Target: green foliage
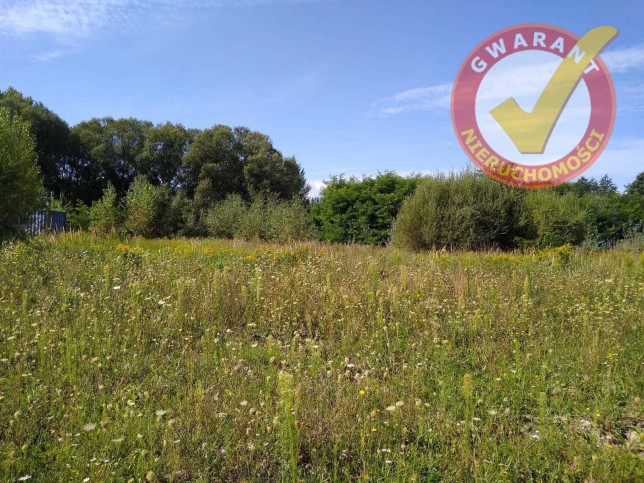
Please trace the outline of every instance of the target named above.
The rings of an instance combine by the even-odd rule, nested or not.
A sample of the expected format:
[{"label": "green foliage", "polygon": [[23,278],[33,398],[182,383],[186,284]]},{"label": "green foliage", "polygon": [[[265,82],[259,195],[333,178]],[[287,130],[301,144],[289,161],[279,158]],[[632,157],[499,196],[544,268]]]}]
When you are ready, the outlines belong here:
[{"label": "green foliage", "polygon": [[90,229],[95,233],[101,235],[112,235],[117,233],[121,227],[123,219],[123,210],[121,204],[118,200],[117,194],[115,188],[109,183],[107,187],[104,191],[101,199],[93,203],[90,212]]},{"label": "green foliage", "polygon": [[309,222],[307,210],[303,203],[298,200],[281,201],[275,198],[256,198],[252,203],[248,204],[238,195],[230,195],[223,201],[216,204],[210,209],[205,217],[205,223],[211,236],[226,238],[241,238],[249,240],[257,239],[287,242],[297,240],[309,239],[315,236],[315,231]]},{"label": "green foliage", "polygon": [[34,138],[30,131],[29,123],[17,114],[12,114],[8,109],[0,108],[0,240],[17,234],[22,231],[23,224],[27,222],[27,215],[42,203],[43,191],[42,182],[39,176]]},{"label": "green foliage", "polygon": [[178,187],[185,170],[183,163],[183,157],[187,152],[190,145],[198,131],[193,129],[187,129],[181,124],[168,123],[153,126],[149,125],[146,128],[146,135],[143,147],[142,159],[143,163],[143,171],[150,182],[156,185],[163,185],[174,188]]},{"label": "green foliage", "polygon": [[354,178],[332,177],[321,191],[321,198],[311,206],[312,217],[319,230],[321,239],[336,242],[353,242],[377,245],[386,243],[390,237],[391,225],[405,198],[413,192],[418,181],[417,177],[404,178],[393,173],[388,172],[374,177],[367,177],[361,180]]},{"label": "green foliage", "polygon": [[248,210],[247,204],[243,200],[239,194],[231,194],[223,201],[214,205],[209,211],[205,219],[205,224],[210,235],[219,238],[232,238],[239,233],[240,225],[247,214]]},{"label": "green foliage", "polygon": [[540,248],[551,246],[556,247],[568,244],[580,244],[587,235],[587,219],[583,204],[580,198],[571,193],[563,195],[558,195],[552,190],[531,190],[525,198],[525,208],[528,220],[530,238]]},{"label": "green foliage", "polygon": [[425,178],[419,184],[414,194],[405,201],[394,224],[392,241],[394,245],[415,250],[421,250],[435,248],[459,248],[472,250],[495,247],[508,248],[512,246],[514,238],[523,234],[525,229],[525,224],[521,210],[524,193],[520,190],[511,188],[481,174],[467,171],[459,174],[441,175]]},{"label": "green foliage", "polygon": [[71,137],[69,126],[58,116],[47,108],[41,103],[35,101],[30,97],[25,97],[19,92],[10,86],[6,91],[0,91],[0,108],[8,109],[12,114],[16,114],[28,122],[30,132],[33,136],[35,153],[45,189],[54,193],[57,198],[60,194],[76,195],[78,185],[73,178],[78,175],[78,167],[77,146]]},{"label": "green foliage", "polygon": [[99,178],[111,183],[119,197],[124,196],[135,177],[140,174],[146,174],[144,169],[143,150],[146,138],[146,130],[152,126],[151,122],[138,120],[133,118],[115,120],[108,117],[99,119],[95,118],[89,121],[82,122],[73,128],[73,132],[79,139],[88,158],[96,171]]},{"label": "green foliage", "polygon": [[268,239],[281,242],[289,242],[297,240],[305,240],[314,238],[317,235],[315,227],[311,223],[307,208],[301,200],[295,199],[290,200],[273,202],[267,205],[267,210],[269,214],[267,218],[267,227]]},{"label": "green foliage", "polygon": [[91,212],[90,207],[85,204],[81,201],[77,200],[76,204],[66,207],[66,217],[69,228],[73,230],[83,230],[85,231],[89,229],[91,224]]},{"label": "green foliage", "polygon": [[274,148],[269,137],[258,132],[253,132],[245,128],[236,128],[235,133],[241,158],[244,166],[243,172],[246,191],[251,198],[276,196],[281,199],[286,200],[297,198],[303,198],[309,190],[304,177],[304,171],[296,161],[294,157],[283,157],[281,153]]},{"label": "green foliage", "polygon": [[232,129],[228,126],[218,125],[200,133],[196,136],[184,158],[186,169],[184,178],[189,193],[194,195],[195,210],[199,212],[226,198],[230,194],[238,194],[246,200],[264,197],[275,197],[285,200],[304,197],[308,189],[304,177],[304,172],[293,158],[285,158],[273,146],[268,136],[242,128]]},{"label": "green foliage", "polygon": [[172,190],[165,186],[154,186],[143,176],[138,176],[130,186],[125,199],[125,231],[130,234],[141,236],[148,238],[168,236],[174,233],[178,226],[179,213],[177,208],[172,201]]}]

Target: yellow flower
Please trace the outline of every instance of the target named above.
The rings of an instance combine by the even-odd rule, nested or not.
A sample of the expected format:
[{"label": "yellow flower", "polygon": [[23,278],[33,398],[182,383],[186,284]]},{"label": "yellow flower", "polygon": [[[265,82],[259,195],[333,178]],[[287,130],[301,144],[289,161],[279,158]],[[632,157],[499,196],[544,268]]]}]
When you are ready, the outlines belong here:
[{"label": "yellow flower", "polygon": [[359,393],[360,395],[364,395],[365,393],[365,391],[364,390],[360,390]]}]

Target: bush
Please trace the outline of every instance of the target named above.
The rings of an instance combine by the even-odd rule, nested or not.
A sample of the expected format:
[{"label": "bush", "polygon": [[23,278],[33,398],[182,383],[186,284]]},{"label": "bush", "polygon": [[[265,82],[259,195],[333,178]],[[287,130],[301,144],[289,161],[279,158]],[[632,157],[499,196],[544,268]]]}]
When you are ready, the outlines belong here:
[{"label": "bush", "polygon": [[418,182],[418,177],[406,178],[389,172],[384,174],[380,174],[374,178],[367,177],[362,180],[351,178],[347,180],[341,177],[332,177],[322,190],[320,200],[312,205],[311,212],[314,222],[319,229],[320,239],[342,243],[351,242],[371,244],[385,244],[389,239],[393,220],[396,216],[405,198],[413,192]]},{"label": "bush", "polygon": [[209,210],[204,218],[209,234],[214,237],[272,240],[284,242],[295,240],[309,239],[314,236],[315,231],[309,221],[306,208],[302,202],[297,200],[285,201],[279,201],[272,198],[257,198],[250,204],[245,203],[239,195],[230,195],[223,201],[216,204]]},{"label": "bush", "polygon": [[514,238],[523,234],[525,222],[521,208],[523,195],[520,190],[506,186],[482,174],[467,171],[462,173],[424,178],[417,187],[415,193],[405,201],[394,224],[392,239],[394,245],[415,250],[438,248],[456,248],[473,250],[494,247],[509,248],[513,246]]},{"label": "bush", "polygon": [[525,198],[525,209],[528,216],[528,236],[540,248],[561,246],[567,244],[579,244],[584,240],[587,234],[587,224],[586,213],[580,198],[571,193],[559,195],[551,189],[530,191]]},{"label": "bush", "polygon": [[116,189],[110,183],[107,188],[103,191],[103,195],[101,199],[93,203],[90,212],[90,229],[97,234],[102,235],[116,234],[121,225],[123,217],[122,209],[117,199]]},{"label": "bush", "polygon": [[30,124],[21,118],[17,114],[11,115],[7,109],[0,109],[0,242],[4,237],[16,235],[22,230],[22,226],[30,212],[36,209],[42,201],[43,190],[37,165],[34,139],[30,132]]},{"label": "bush", "polygon": [[166,186],[156,186],[152,184],[143,176],[137,176],[129,189],[125,197],[126,211],[125,227],[128,233],[149,238],[169,236],[177,232],[181,221],[180,208],[173,203],[174,193],[172,189]]},{"label": "bush", "polygon": [[90,208],[78,199],[75,205],[67,210],[67,222],[70,228],[74,230],[88,230],[91,223],[91,212]]},{"label": "bush", "polygon": [[316,231],[309,219],[308,211],[305,205],[299,200],[295,200],[273,203],[269,211],[268,222],[268,235],[270,239],[285,242],[296,240],[310,239],[316,237]]},{"label": "bush", "polygon": [[204,221],[210,235],[219,238],[233,238],[239,231],[240,224],[247,214],[248,207],[239,194],[230,195],[223,201],[214,205],[206,214]]}]

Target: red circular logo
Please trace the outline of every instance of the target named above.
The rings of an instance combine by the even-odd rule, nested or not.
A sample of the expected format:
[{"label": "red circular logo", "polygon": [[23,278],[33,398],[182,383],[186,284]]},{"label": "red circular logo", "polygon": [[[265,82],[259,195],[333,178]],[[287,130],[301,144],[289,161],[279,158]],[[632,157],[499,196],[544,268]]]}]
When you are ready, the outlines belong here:
[{"label": "red circular logo", "polygon": [[[616,110],[614,86],[608,71],[598,53],[618,34],[614,27],[599,27],[590,31],[581,38],[561,28],[540,24],[524,24],[502,30],[490,36],[478,45],[468,56],[458,72],[452,91],[451,106],[453,125],[461,146],[471,161],[481,170],[493,178],[508,185],[530,189],[551,187],[568,181],[580,175],[596,161],[608,142],[614,125]],[[493,67],[505,59],[519,53],[528,51],[547,52],[559,56],[554,58],[556,70],[543,87],[531,112],[525,112],[512,97],[513,92],[501,92],[507,99],[488,112],[477,110],[477,97],[482,83]],[[544,155],[549,139],[575,89],[581,89],[584,82],[587,89],[586,99],[590,102],[590,115],[577,122],[577,133],[585,131],[580,138],[576,135],[563,146],[558,146],[559,151],[554,160]],[[490,137],[486,140],[481,128],[482,118],[496,129],[511,148],[500,152],[494,148]],[[533,71],[524,68],[528,84]],[[493,80],[485,84],[488,89]]]}]

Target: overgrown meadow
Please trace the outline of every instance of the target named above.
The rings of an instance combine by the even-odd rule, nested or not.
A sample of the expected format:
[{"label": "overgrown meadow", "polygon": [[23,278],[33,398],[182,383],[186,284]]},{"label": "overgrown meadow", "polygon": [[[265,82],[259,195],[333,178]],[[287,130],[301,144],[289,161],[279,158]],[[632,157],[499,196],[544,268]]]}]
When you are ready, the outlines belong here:
[{"label": "overgrown meadow", "polygon": [[110,240],[81,235],[65,235],[5,246],[0,252],[0,481],[380,481],[643,481],[644,471],[644,255],[632,250],[576,251],[568,247],[523,254],[426,252],[420,255],[386,248],[315,244],[266,245],[208,240]]}]

